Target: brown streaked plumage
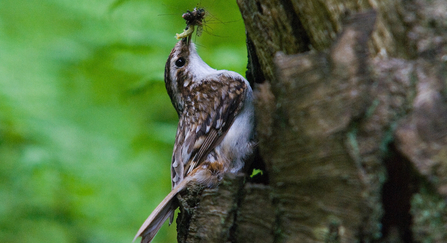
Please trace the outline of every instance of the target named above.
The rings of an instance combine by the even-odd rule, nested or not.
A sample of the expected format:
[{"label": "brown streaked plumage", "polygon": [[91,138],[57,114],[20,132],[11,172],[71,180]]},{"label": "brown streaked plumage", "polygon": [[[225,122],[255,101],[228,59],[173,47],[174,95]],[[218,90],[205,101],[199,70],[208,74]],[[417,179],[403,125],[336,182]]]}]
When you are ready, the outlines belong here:
[{"label": "brown streaked plumage", "polygon": [[237,73],[225,70],[216,70],[208,66],[197,54],[194,44],[185,38],[178,42],[171,52],[165,67],[165,84],[172,103],[179,117],[179,121],[171,164],[171,174],[172,190],[142,225],[135,238],[142,236],[142,242],[146,243],[151,241],[168,217],[172,223],[174,211],[178,205],[175,195],[186,188],[189,183],[198,183],[208,187],[213,187],[218,184],[224,173],[235,173],[241,170],[243,166],[243,160],[252,152],[253,116],[252,91],[247,81]]}]

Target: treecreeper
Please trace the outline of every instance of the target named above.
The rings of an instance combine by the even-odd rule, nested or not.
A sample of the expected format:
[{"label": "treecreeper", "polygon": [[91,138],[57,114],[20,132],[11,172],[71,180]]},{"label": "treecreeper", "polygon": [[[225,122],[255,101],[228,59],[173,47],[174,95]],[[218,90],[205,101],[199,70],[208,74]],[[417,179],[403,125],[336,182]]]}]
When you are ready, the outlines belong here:
[{"label": "treecreeper", "polygon": [[183,191],[192,184],[196,184],[206,187],[217,187],[225,173],[239,173],[244,166],[244,161],[252,152],[254,148],[253,136],[254,120],[253,93],[248,81],[238,73],[231,71],[214,69],[205,63],[197,53],[195,45],[190,40],[196,26],[200,28],[206,11],[196,7],[193,11],[189,11],[182,15],[187,25],[183,33],[177,35],[178,41],[172,50],[166,63],[164,77],[166,88],[179,119],[171,163],[171,174],[172,190],[153,211],[143,224],[136,235],[134,240],[141,236],[141,243],[151,242],[165,221],[169,218],[172,224],[175,209],[180,205],[176,195]]}]

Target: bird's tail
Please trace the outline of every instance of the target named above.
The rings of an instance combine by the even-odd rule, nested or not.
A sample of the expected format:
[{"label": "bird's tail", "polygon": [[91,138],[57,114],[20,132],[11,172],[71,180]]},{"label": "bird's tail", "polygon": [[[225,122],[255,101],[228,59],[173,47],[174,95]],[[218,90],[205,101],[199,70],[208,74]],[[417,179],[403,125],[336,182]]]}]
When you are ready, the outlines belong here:
[{"label": "bird's tail", "polygon": [[141,243],[150,243],[157,233],[163,224],[169,217],[173,216],[174,212],[177,207],[177,203],[173,200],[177,194],[181,191],[185,189],[186,185],[192,180],[187,177],[181,182],[176,186],[173,189],[163,200],[155,209],[149,216],[140,228],[134,239],[134,242],[140,235],[142,238]]}]

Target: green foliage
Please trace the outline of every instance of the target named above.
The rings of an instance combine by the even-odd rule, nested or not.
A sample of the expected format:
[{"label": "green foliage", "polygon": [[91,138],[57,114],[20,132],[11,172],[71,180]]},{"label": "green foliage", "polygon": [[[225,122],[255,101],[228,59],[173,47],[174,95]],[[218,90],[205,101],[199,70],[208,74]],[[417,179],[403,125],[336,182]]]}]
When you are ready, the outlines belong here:
[{"label": "green foliage", "polygon": [[[164,88],[163,75],[165,62],[176,41],[174,36],[186,27],[181,15],[187,9],[193,10],[198,1],[112,0],[104,1],[78,0],[0,0],[0,242],[87,242],[130,242],[143,221],[170,190],[170,162],[177,122],[177,117]],[[245,37],[243,24],[235,1],[204,1],[199,4],[210,12],[202,36],[194,39],[204,60],[215,68],[233,70],[243,74],[246,64]],[[162,228],[154,242],[175,242],[175,226]]]}]

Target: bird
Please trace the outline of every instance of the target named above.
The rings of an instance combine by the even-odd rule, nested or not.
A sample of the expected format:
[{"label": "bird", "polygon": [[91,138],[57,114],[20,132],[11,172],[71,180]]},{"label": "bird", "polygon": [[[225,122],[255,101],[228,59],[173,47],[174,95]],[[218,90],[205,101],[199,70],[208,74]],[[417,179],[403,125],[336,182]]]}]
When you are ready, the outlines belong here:
[{"label": "bird", "polygon": [[167,60],[165,67],[164,79],[167,92],[178,115],[179,119],[171,163],[171,180],[172,190],[153,211],[140,228],[133,241],[141,236],[141,243],[150,243],[168,217],[172,223],[175,210],[178,206],[177,194],[193,183],[210,188],[217,187],[225,173],[238,173],[244,168],[244,160],[251,155],[255,146],[254,138],[254,119],[253,92],[248,81],[238,73],[231,71],[214,69],[204,62],[198,54],[190,34],[176,43]]}]

